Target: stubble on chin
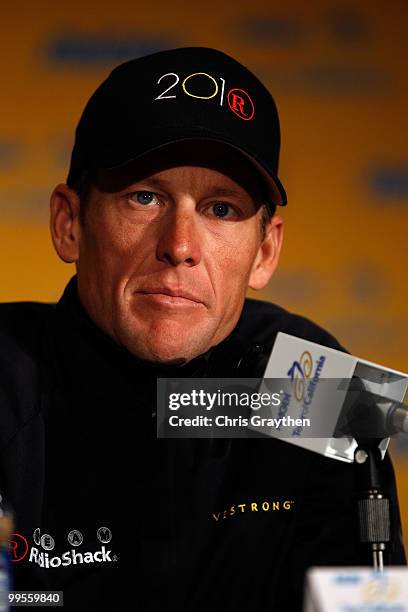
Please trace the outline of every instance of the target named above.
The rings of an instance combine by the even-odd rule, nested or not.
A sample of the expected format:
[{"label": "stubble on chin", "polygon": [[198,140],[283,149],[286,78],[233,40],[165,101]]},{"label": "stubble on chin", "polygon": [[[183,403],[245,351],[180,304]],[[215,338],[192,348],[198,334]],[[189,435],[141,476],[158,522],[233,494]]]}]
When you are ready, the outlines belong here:
[{"label": "stubble on chin", "polygon": [[166,364],[185,363],[206,352],[210,347],[210,341],[212,335],[209,331],[205,332],[204,327],[209,326],[197,321],[193,324],[182,317],[175,320],[171,317],[159,316],[147,321],[133,315],[127,315],[119,324],[120,329],[119,336],[120,344],[136,357],[143,360],[154,363]]}]

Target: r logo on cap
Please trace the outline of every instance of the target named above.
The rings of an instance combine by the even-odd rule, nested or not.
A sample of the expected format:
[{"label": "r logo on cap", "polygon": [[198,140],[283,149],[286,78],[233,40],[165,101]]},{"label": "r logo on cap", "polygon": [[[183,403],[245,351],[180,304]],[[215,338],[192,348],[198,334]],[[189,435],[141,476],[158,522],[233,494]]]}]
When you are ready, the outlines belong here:
[{"label": "r logo on cap", "polygon": [[255,111],[254,105],[252,100],[248,93],[244,89],[235,88],[228,91],[228,104],[231,110],[238,116],[242,119],[246,120],[250,120],[253,118]]}]

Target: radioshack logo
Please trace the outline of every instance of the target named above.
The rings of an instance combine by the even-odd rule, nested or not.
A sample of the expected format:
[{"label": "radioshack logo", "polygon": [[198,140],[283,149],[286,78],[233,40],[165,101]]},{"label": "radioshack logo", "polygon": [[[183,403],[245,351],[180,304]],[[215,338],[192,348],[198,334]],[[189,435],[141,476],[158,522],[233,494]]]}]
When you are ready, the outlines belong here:
[{"label": "radioshack logo", "polygon": [[67,542],[72,548],[59,554],[51,554],[56,545],[56,541],[49,533],[41,534],[40,527],[35,530],[32,537],[35,545],[30,548],[25,537],[20,534],[13,534],[10,543],[11,558],[12,562],[19,562],[26,558],[29,553],[28,562],[37,564],[42,568],[51,568],[97,563],[107,563],[116,562],[118,558],[107,545],[111,542],[113,536],[111,530],[105,526],[97,528],[92,544],[88,542],[89,547],[94,548],[96,543],[100,546],[95,550],[86,550],[86,544],[84,544],[84,534],[75,528],[67,533]]}]

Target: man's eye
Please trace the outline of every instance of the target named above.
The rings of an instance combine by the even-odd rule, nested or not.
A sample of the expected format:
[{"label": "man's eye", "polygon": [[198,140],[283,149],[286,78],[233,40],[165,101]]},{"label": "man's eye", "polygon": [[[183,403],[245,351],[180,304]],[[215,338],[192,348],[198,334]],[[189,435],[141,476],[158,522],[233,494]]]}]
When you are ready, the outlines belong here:
[{"label": "man's eye", "polygon": [[155,193],[148,191],[138,191],[129,195],[130,199],[135,202],[143,205],[158,204],[158,199]]},{"label": "man's eye", "polygon": [[220,202],[214,204],[210,207],[214,215],[221,218],[230,217],[233,213],[234,212],[231,206],[232,205],[230,205],[226,203]]}]

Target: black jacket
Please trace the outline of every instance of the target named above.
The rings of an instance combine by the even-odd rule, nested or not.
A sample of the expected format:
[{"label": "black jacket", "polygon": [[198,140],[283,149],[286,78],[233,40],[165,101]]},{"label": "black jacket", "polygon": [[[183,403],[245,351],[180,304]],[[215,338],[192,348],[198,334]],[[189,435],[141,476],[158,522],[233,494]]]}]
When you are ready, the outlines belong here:
[{"label": "black jacket", "polygon": [[[331,460],[275,439],[236,439],[228,442],[199,439],[156,439],[154,411],[156,376],[204,376],[215,363],[218,375],[223,375],[221,364],[229,363],[253,344],[262,343],[269,351],[279,330],[335,348],[341,348],[333,337],[311,322],[266,302],[247,300],[238,325],[226,342],[181,369],[158,368],[139,361],[108,338],[90,321],[79,302],[74,277],[58,304],[20,303],[0,305],[0,489],[16,513],[17,555],[24,556],[26,538],[29,549],[22,559],[13,563],[15,590],[64,590],[64,610],[105,612],[129,609],[145,612],[163,612],[176,609],[182,612],[231,612],[301,610],[303,577],[307,566],[371,564],[369,553],[357,543],[353,465]],[[405,563],[392,465],[387,455],[382,465],[382,476],[392,503],[392,541],[387,560],[395,564]]]}]

